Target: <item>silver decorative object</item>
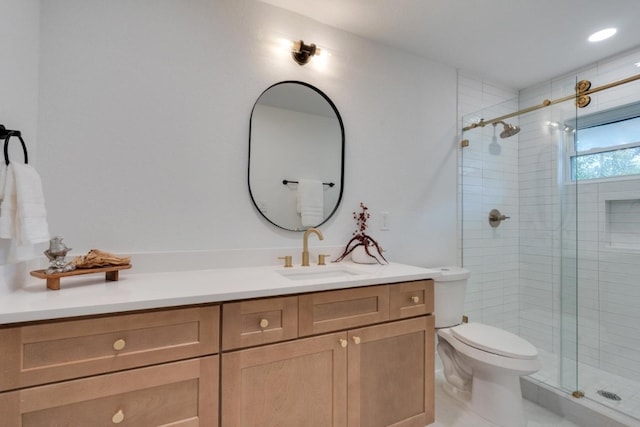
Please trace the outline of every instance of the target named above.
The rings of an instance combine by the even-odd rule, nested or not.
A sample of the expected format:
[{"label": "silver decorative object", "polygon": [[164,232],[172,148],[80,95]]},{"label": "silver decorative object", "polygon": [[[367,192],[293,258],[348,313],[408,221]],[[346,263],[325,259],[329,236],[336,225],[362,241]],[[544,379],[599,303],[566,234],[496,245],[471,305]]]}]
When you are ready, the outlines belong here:
[{"label": "silver decorative object", "polygon": [[49,267],[46,271],[46,274],[61,273],[71,271],[75,269],[75,265],[65,262],[65,255],[72,249],[69,248],[62,242],[63,238],[59,236],[51,238],[49,248],[44,253],[50,261]]}]

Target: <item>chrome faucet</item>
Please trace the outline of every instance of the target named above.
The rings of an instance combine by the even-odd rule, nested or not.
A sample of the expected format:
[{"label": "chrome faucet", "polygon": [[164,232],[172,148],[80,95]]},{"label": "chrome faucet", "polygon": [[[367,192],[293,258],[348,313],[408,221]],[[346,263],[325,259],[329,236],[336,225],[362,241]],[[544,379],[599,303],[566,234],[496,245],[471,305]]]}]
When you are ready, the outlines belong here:
[{"label": "chrome faucet", "polygon": [[319,240],[323,240],[323,236],[319,229],[314,228],[310,228],[305,231],[303,239],[302,266],[310,266],[309,261],[308,240],[310,233],[314,233],[318,236]]}]

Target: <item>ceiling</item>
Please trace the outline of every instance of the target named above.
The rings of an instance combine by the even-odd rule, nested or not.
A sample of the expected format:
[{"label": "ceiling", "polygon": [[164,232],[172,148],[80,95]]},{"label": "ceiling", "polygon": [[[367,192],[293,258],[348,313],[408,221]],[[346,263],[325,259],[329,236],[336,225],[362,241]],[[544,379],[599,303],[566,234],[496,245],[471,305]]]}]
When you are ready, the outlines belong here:
[{"label": "ceiling", "polygon": [[[266,3],[306,16],[327,25],[467,71],[493,82],[514,89],[521,89],[594,63],[640,45],[640,0],[315,0],[260,0]],[[588,43],[587,38],[592,32],[608,27],[615,27],[619,30],[613,38],[597,43]]]}]

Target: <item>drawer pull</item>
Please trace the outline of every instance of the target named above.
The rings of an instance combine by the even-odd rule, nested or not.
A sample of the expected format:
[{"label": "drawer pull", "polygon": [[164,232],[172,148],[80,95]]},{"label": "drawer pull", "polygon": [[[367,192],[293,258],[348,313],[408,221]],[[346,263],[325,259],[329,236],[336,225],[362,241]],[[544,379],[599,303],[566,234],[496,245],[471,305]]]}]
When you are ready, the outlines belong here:
[{"label": "drawer pull", "polygon": [[348,344],[347,340],[345,339],[340,339],[340,344],[342,348],[346,348]]},{"label": "drawer pull", "polygon": [[270,322],[266,319],[264,318],[262,319],[261,319],[259,324],[261,328],[265,328],[268,327],[269,323]]},{"label": "drawer pull", "polygon": [[113,349],[117,351],[123,350],[126,346],[126,343],[124,339],[117,339],[113,344]]},{"label": "drawer pull", "polygon": [[419,298],[418,296],[411,296],[411,298],[410,298],[413,303],[418,303],[420,299]]},{"label": "drawer pull", "polygon": [[360,344],[361,340],[362,339],[358,336],[353,336],[352,339],[355,345],[356,343],[356,345]]},{"label": "drawer pull", "polygon": [[118,424],[124,421],[124,414],[122,410],[121,409],[112,416],[112,421],[114,424]]}]

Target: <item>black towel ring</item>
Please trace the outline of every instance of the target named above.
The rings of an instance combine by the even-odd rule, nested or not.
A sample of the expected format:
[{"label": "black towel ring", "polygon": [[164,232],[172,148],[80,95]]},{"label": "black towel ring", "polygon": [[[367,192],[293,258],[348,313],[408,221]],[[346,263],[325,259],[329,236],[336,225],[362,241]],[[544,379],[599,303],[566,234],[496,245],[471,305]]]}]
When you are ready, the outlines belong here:
[{"label": "black towel ring", "polygon": [[8,167],[9,163],[8,148],[9,139],[13,136],[17,137],[21,143],[24,155],[24,163],[27,164],[28,162],[28,154],[25,142],[21,136],[21,132],[16,130],[10,130],[6,129],[4,125],[0,125],[0,139],[4,139],[4,156],[5,162]]}]

